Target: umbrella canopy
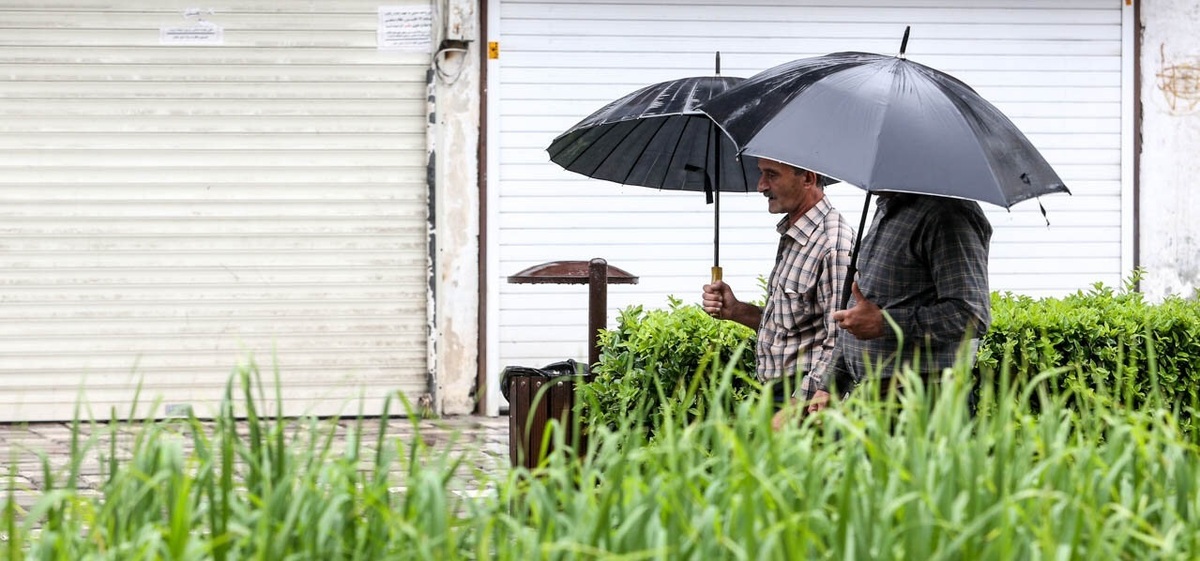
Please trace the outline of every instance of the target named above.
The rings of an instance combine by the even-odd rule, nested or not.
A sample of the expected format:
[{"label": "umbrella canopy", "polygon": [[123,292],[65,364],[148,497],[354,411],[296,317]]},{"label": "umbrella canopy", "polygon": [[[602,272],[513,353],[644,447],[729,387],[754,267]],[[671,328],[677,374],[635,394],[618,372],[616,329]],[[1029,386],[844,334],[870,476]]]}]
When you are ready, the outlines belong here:
[{"label": "umbrella canopy", "polygon": [[873,192],[905,192],[978,200],[1007,208],[1016,203],[1043,194],[1068,191],[1061,179],[1019,129],[1001,112],[964,83],[947,74],[900,57],[857,52],[843,52],[789,62],[757,74],[700,107],[702,111],[712,117],[746,154],[774,159],[830,176]]},{"label": "umbrella canopy", "polygon": [[566,169],[586,176],[624,184],[673,190],[748,192],[755,191],[759,173],[754,159],[739,159],[737,147],[696,107],[741,82],[742,78],[719,76],[685,78],[663,82],[642,88],[606,105],[557,137],[547,149],[551,160]]},{"label": "umbrella canopy", "polygon": [[830,176],[868,190],[841,302],[843,310],[847,305],[856,268],[857,255],[872,192],[903,192],[976,200],[1006,207],[1046,193],[1069,192],[1059,177],[1029,140],[1004,114],[961,81],[945,73],[903,58],[910,30],[906,29],[898,57],[859,52],[843,52],[792,61],[758,73],[700,107],[748,154],[784,162]]},{"label": "umbrella canopy", "polygon": [[725,92],[744,79],[719,75],[671,80],[642,88],[606,105],[557,137],[547,149],[551,160],[566,169],[586,176],[624,184],[671,190],[704,191],[709,203],[714,203],[714,254],[713,279],[719,280],[721,273],[719,265],[719,192],[755,192],[760,174],[755,158],[741,157],[732,140],[721,132],[711,119],[696,109],[701,104]]}]

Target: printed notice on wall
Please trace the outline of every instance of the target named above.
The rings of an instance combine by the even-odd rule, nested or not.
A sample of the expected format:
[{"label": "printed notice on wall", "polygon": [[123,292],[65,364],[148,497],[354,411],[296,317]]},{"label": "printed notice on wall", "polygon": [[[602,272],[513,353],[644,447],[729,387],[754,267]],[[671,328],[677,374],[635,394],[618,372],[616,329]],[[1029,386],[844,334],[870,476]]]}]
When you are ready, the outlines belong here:
[{"label": "printed notice on wall", "polygon": [[183,18],[189,22],[185,25],[160,27],[159,43],[163,45],[223,45],[223,27],[209,21],[205,20],[206,15],[210,16],[214,13],[212,9],[200,8],[190,8],[183,11]]},{"label": "printed notice on wall", "polygon": [[378,13],[377,46],[378,50],[401,51],[413,51],[430,52],[432,42],[432,7],[428,4],[408,6],[379,6]]}]

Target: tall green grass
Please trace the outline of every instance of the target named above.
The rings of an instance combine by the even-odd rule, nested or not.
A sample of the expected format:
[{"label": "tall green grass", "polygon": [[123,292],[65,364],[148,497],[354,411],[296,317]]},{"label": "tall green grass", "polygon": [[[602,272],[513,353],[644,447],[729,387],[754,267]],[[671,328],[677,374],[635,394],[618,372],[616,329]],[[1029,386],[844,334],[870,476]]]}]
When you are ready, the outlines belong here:
[{"label": "tall green grass", "polygon": [[[709,407],[698,417],[683,407],[658,411],[663,421],[650,444],[641,425],[645,412],[630,416],[620,427],[590,427],[587,450],[579,458],[561,440],[536,474],[522,469],[474,474],[495,493],[464,500],[451,490],[467,456],[381,435],[367,447],[357,430],[338,438],[319,421],[303,421],[304,430],[255,409],[262,400],[247,388],[237,399],[232,384],[221,416],[209,428],[198,420],[110,424],[137,437],[130,455],[109,454],[103,488],[97,497],[57,482],[28,513],[4,504],[0,557],[46,559],[992,559],[1194,559],[1200,556],[1200,458],[1167,409],[1129,410],[1110,398],[1050,394],[1045,390],[1059,373],[1051,371],[1018,388],[1003,379],[984,386],[978,415],[967,408],[968,390],[952,375],[931,390],[912,378],[898,404],[856,397],[782,432],[771,432],[769,399],[741,400],[731,407]],[[698,389],[710,404],[732,399],[733,368],[714,368]],[[79,445],[77,453],[107,444],[103,436]],[[245,409],[246,421],[235,421],[234,404]],[[399,465],[404,477],[394,482],[388,474]],[[253,387],[253,375],[242,374],[242,388]]]}]

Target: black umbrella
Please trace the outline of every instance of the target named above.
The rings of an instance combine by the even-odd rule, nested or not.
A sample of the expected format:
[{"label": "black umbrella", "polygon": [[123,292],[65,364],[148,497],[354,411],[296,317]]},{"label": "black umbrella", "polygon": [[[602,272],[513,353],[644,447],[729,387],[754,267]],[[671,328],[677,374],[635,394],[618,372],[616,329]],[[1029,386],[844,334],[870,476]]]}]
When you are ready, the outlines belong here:
[{"label": "black umbrella", "polygon": [[718,76],[693,77],[667,81],[642,88],[606,105],[557,137],[547,149],[551,160],[566,169],[586,176],[624,184],[671,190],[704,191],[708,203],[714,204],[714,255],[713,280],[720,280],[719,251],[719,192],[754,192],[760,175],[754,158],[741,158],[734,143],[705,115],[695,108],[738,84],[743,78],[720,76],[719,52],[716,69]]},{"label": "black umbrella", "polygon": [[[899,57],[857,52],[843,52],[797,60],[763,71],[701,106],[702,111],[713,118],[746,154],[773,159],[830,176],[867,190],[867,198],[858,234],[860,242],[872,192],[904,192],[977,200],[1008,208],[1021,201],[1044,194],[1069,191],[1041,154],[1005,115],[961,81],[941,71],[908,60],[903,56],[909,35],[906,28]],[[842,300],[842,309],[847,304],[857,258],[857,241]]]}]

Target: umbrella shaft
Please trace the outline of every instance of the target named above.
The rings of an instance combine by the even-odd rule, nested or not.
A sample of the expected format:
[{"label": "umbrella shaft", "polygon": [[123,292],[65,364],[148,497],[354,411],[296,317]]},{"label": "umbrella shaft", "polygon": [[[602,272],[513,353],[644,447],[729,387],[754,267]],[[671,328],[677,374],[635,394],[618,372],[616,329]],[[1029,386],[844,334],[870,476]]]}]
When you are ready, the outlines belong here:
[{"label": "umbrella shaft", "polygon": [[848,303],[851,296],[854,279],[857,271],[856,267],[859,249],[862,239],[870,203],[871,193],[868,191],[866,195],[859,228],[857,232],[855,244],[852,250],[851,257],[845,280],[839,309],[843,310],[847,309]]},{"label": "umbrella shaft", "polygon": [[719,242],[720,234],[720,216],[719,189],[715,189],[713,194],[714,198],[714,268],[719,268],[719,258],[720,246]]}]

